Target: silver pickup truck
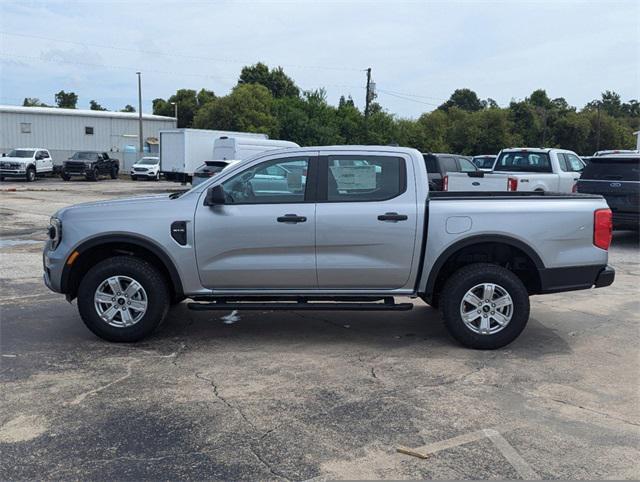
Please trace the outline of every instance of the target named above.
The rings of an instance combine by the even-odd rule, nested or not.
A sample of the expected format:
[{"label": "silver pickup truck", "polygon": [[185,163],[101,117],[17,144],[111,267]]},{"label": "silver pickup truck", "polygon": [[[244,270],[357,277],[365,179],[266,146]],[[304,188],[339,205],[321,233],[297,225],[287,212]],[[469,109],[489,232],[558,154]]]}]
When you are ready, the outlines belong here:
[{"label": "silver pickup truck", "polygon": [[185,193],[81,204],[59,210],[52,218],[44,254],[44,279],[47,287],[77,302],[82,321],[97,335],[110,341],[131,342],[148,336],[162,323],[171,304],[190,298],[190,310],[408,310],[414,306],[398,297],[420,298],[442,311],[446,326],[454,338],[470,348],[493,349],[507,345],[519,335],[529,319],[529,295],[607,286],[613,282],[614,270],[607,265],[612,216],[602,196],[528,193],[429,193],[424,158],[416,149],[368,146],[332,146],[269,151],[235,165]]}]

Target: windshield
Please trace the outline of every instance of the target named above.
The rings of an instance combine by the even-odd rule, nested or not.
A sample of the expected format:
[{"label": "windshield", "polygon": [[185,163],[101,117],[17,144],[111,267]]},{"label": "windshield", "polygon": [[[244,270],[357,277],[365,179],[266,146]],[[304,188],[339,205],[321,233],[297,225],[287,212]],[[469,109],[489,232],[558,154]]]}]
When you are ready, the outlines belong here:
[{"label": "windshield", "polygon": [[75,153],[74,154],[71,158],[71,159],[76,160],[97,160],[98,155],[96,152],[84,151],[80,151]]},{"label": "windshield", "polygon": [[602,156],[601,158],[595,159],[589,164],[585,168],[580,179],[619,181],[640,181],[640,157],[635,158],[615,159],[610,159]]},{"label": "windshield", "polygon": [[486,169],[491,169],[493,166],[495,159],[495,157],[477,157],[472,159],[475,165],[479,168]]},{"label": "windshield", "polygon": [[25,158],[29,158],[33,157],[35,151],[33,150],[13,150],[9,152],[8,157]]},{"label": "windshield", "polygon": [[501,153],[494,167],[494,171],[523,172],[552,172],[550,160],[548,154],[543,152],[513,151]]},{"label": "windshield", "polygon": [[155,158],[149,157],[151,158],[143,158],[138,161],[138,164],[145,165],[157,165],[159,162],[159,158]]}]

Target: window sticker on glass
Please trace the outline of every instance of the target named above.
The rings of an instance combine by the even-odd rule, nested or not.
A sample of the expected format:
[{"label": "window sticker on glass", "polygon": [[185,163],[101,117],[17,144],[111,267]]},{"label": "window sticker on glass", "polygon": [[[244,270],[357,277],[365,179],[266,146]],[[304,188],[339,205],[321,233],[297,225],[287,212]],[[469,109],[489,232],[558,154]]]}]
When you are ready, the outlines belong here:
[{"label": "window sticker on glass", "polygon": [[331,166],[330,168],[339,190],[355,190],[376,189],[376,169],[374,165],[367,165],[357,166]]}]

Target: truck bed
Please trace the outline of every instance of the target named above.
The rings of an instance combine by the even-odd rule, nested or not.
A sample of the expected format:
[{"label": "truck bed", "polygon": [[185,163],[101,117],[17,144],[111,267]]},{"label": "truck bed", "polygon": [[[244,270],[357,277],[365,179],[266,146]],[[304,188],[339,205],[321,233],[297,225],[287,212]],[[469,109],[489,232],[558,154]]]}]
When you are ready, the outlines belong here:
[{"label": "truck bed", "polygon": [[431,191],[429,194],[429,199],[434,201],[443,200],[468,200],[505,198],[512,199],[524,198],[529,199],[533,198],[546,199],[599,199],[603,196],[595,194],[569,193],[540,192],[532,191],[520,191],[514,192],[502,191],[494,192],[472,191],[460,191],[456,192],[448,191]]}]

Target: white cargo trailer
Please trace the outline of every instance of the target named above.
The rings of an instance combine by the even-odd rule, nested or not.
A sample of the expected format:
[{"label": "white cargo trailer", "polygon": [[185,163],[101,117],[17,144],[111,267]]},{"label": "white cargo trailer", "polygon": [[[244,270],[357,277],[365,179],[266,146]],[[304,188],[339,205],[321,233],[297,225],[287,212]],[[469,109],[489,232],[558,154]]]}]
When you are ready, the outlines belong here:
[{"label": "white cargo trailer", "polygon": [[215,139],[212,160],[243,160],[261,152],[269,150],[296,147],[300,147],[298,144],[290,141],[242,137],[223,136]]},{"label": "white cargo trailer", "polygon": [[186,182],[190,180],[195,170],[206,160],[211,159],[215,140],[221,137],[248,138],[265,140],[269,137],[265,134],[214,130],[186,129],[179,129],[161,130],[159,134],[160,138],[160,171],[167,180]]}]

